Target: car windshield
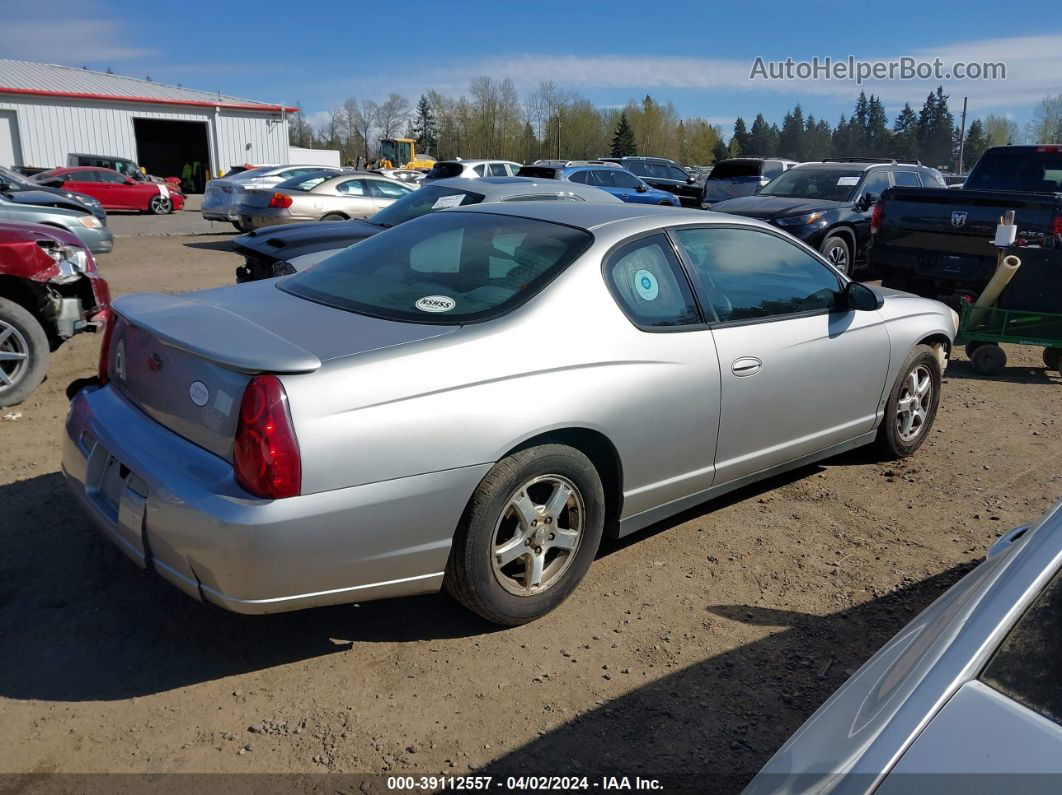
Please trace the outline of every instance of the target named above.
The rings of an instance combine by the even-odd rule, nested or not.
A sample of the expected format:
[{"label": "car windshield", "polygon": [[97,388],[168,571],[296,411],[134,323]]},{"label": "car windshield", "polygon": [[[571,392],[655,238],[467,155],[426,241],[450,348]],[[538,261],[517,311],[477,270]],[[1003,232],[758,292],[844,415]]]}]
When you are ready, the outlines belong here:
[{"label": "car windshield", "polygon": [[8,183],[14,187],[21,189],[31,189],[36,187],[34,184],[23,176],[5,167],[0,166],[0,181]]},{"label": "car windshield", "polygon": [[476,192],[435,185],[428,185],[409,193],[367,219],[369,223],[386,228],[392,227],[437,210],[480,203],[485,199],[484,195]]},{"label": "car windshield", "polygon": [[534,296],[588,247],[593,239],[590,233],[567,226],[513,216],[482,213],[447,212],[429,215],[361,242],[334,255],[318,265],[281,281],[277,287],[305,299],[366,315],[410,322],[449,325],[488,319],[506,313]]},{"label": "car windshield", "polygon": [[968,189],[1000,190],[1045,193],[1062,193],[1062,147],[1043,147],[1043,151],[1031,151],[1027,149],[993,149],[985,152],[968,177],[964,187]]},{"label": "car windshield", "polygon": [[818,169],[803,167],[798,167],[785,172],[770,182],[760,190],[758,195],[810,199],[818,199],[841,202],[848,201],[852,196],[863,175],[863,170]]},{"label": "car windshield", "polygon": [[323,171],[321,172],[312,172],[308,174],[302,174],[279,183],[276,187],[277,190],[294,189],[292,190],[308,191],[315,187],[326,180],[336,176],[335,172],[329,171]]}]

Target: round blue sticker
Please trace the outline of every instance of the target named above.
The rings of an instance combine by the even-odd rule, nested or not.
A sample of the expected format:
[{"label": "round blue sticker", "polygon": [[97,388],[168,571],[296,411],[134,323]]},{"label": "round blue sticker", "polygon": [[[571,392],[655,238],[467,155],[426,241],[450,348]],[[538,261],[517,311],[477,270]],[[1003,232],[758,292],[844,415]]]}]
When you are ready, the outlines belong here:
[{"label": "round blue sticker", "polygon": [[649,270],[639,270],[634,275],[635,288],[639,296],[643,299],[649,301],[655,300],[659,293],[659,286],[655,276]]}]

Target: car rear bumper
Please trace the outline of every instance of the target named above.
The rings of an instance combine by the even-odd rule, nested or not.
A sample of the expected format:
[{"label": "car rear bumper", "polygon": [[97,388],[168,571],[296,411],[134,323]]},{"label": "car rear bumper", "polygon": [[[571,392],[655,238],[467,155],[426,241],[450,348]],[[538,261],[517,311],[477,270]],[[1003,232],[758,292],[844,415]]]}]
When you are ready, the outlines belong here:
[{"label": "car rear bumper", "polygon": [[469,496],[488,469],[489,463],[279,500],[254,499],[236,485],[230,464],[162,427],[132,405],[111,386],[84,388],[73,397],[63,440],[62,469],[73,494],[107,537],[140,567],[151,569],[189,595],[239,613],[266,613],[436,591],[440,587],[452,537]]},{"label": "car rear bumper", "polygon": [[248,229],[256,229],[269,226],[295,223],[319,221],[319,216],[294,215],[285,209],[278,209],[274,211],[256,208],[251,211],[241,207],[239,214],[239,220],[242,226]]}]

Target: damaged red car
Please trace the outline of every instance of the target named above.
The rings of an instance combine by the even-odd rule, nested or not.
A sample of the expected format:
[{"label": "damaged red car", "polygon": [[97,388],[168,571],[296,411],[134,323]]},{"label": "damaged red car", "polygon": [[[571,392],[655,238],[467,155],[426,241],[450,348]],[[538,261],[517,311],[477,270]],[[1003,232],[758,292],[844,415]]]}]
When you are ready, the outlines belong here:
[{"label": "damaged red car", "polygon": [[92,255],[74,235],[64,230],[42,225],[17,223],[0,223],[0,407],[13,406],[23,401],[39,386],[46,376],[50,354],[76,333],[101,330],[109,310],[110,295],[107,283],[99,273]]}]

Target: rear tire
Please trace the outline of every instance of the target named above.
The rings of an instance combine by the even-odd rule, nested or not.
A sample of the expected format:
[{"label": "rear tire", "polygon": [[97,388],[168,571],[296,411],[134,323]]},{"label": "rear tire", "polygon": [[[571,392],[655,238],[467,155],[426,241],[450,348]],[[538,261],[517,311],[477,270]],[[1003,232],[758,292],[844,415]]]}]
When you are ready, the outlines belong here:
[{"label": "rear tire", "polygon": [[242,233],[250,232],[250,228],[244,226],[241,222],[237,221],[232,221],[231,223],[236,230]]},{"label": "rear tire", "polygon": [[478,486],[464,512],[452,546],[444,578],[444,589],[469,610],[498,625],[515,626],[537,619],[560,605],[576,588],[597,554],[604,525],[604,490],[597,470],[587,457],[574,448],[559,444],[544,444],[516,452],[494,465]]},{"label": "rear tire", "polygon": [[37,319],[22,306],[7,299],[0,298],[0,409],[16,405],[27,398],[44,380],[50,356],[50,346],[46,332]]},{"label": "rear tire", "polygon": [[1044,348],[1042,355],[1043,361],[1048,370],[1062,371],[1062,348]]},{"label": "rear tire", "polygon": [[882,424],[879,429],[877,443],[880,450],[886,457],[899,459],[910,456],[923,444],[934,421],[939,404],[942,375],[939,361],[935,352],[930,346],[921,344],[914,347],[901,368],[887,400]]},{"label": "rear tire", "polygon": [[328,213],[321,217],[320,221],[337,221],[348,220],[347,217],[342,214],[338,213]]}]

